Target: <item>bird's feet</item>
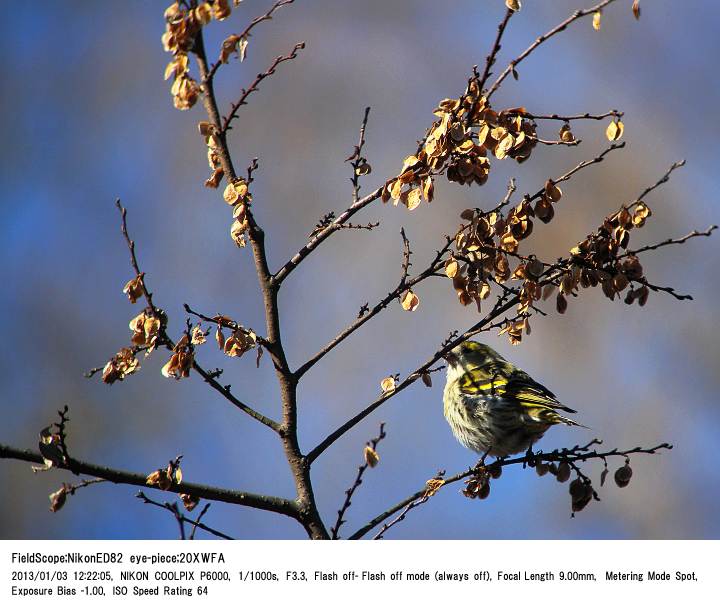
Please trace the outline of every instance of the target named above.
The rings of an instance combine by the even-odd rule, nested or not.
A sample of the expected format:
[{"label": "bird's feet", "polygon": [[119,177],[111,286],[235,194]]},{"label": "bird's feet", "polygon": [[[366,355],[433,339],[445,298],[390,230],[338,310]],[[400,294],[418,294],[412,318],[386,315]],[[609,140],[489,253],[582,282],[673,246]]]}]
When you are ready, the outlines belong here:
[{"label": "bird's feet", "polygon": [[522,467],[528,466],[531,467],[535,467],[535,455],[533,451],[533,445],[530,445],[527,450],[525,457],[525,462]]},{"label": "bird's feet", "polygon": [[482,456],[473,469],[478,470],[484,469],[486,468],[485,461],[490,452],[491,448],[488,448]]}]

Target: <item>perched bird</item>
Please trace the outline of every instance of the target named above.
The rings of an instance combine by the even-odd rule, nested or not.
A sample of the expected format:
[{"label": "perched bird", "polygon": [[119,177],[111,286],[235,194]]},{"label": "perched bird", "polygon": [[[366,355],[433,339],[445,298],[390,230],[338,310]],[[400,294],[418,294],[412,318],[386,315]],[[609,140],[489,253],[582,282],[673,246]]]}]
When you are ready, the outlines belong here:
[{"label": "perched bird", "polygon": [[529,375],[506,360],[490,347],[475,341],[467,341],[448,352],[447,380],[444,391],[444,414],[456,438],[465,446],[479,453],[500,457],[526,451],[553,425],[560,423],[573,426],[583,426],[557,412],[575,413],[576,411],[562,405],[548,389],[532,379]]}]

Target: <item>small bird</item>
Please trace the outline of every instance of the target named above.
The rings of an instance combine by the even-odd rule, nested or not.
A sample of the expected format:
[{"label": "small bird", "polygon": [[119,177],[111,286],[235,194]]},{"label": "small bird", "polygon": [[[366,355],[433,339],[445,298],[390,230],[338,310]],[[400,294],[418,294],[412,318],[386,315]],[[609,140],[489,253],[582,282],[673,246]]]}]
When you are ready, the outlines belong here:
[{"label": "small bird", "polygon": [[445,358],[448,362],[447,377],[443,398],[444,404],[444,414],[456,438],[466,447],[481,454],[502,457],[528,450],[553,425],[560,423],[572,426],[584,426],[558,413],[558,409],[571,414],[577,412],[560,403],[552,392],[501,356],[491,347],[475,341],[466,341],[449,352]]}]

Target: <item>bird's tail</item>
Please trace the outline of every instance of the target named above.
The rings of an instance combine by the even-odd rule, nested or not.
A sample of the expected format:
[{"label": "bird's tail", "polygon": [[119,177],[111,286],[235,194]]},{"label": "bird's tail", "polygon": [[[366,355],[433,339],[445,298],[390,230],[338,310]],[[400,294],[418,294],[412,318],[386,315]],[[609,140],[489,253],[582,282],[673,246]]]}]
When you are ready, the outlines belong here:
[{"label": "bird's tail", "polygon": [[590,428],[573,420],[563,416],[556,413],[557,419],[557,421],[569,426],[577,426],[581,427],[585,429],[590,429]]}]

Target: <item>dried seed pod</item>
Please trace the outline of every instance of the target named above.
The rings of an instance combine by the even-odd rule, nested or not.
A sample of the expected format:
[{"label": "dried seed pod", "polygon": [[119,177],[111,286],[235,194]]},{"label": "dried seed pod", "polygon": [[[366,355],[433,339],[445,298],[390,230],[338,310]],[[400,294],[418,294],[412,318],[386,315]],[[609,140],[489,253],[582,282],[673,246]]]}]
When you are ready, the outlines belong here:
[{"label": "dried seed pod", "polygon": [[579,478],[575,478],[570,484],[569,488],[569,492],[573,500],[574,501],[584,495],[584,482]]},{"label": "dried seed pod", "polygon": [[556,477],[557,481],[561,483],[567,482],[569,480],[571,473],[571,468],[568,462],[564,461],[558,465]]},{"label": "dried seed pod", "polygon": [[538,462],[535,467],[535,468],[537,475],[541,477],[546,475],[549,471],[549,467],[547,463]]},{"label": "dried seed pod", "polygon": [[567,308],[567,301],[565,297],[561,294],[558,294],[557,297],[556,306],[558,313],[563,314],[566,312]]},{"label": "dried seed pod", "polygon": [[615,471],[614,478],[615,482],[618,487],[622,488],[626,487],[629,483],[631,479],[632,475],[632,471],[631,467],[627,463],[625,465],[619,468]]},{"label": "dried seed pod", "polygon": [[570,485],[569,489],[572,501],[572,512],[578,512],[583,510],[593,497],[593,486],[577,477]]},{"label": "dried seed pod", "polygon": [[501,477],[502,473],[502,467],[498,463],[494,463],[487,467],[487,472],[493,479],[497,479]]},{"label": "dried seed pod", "polygon": [[539,278],[545,268],[542,262],[536,258],[534,258],[528,262],[525,267],[526,274],[533,278]]},{"label": "dried seed pod", "polygon": [[378,464],[380,459],[379,455],[376,451],[372,446],[368,445],[364,447],[364,459],[366,463],[369,467],[374,468]]}]

